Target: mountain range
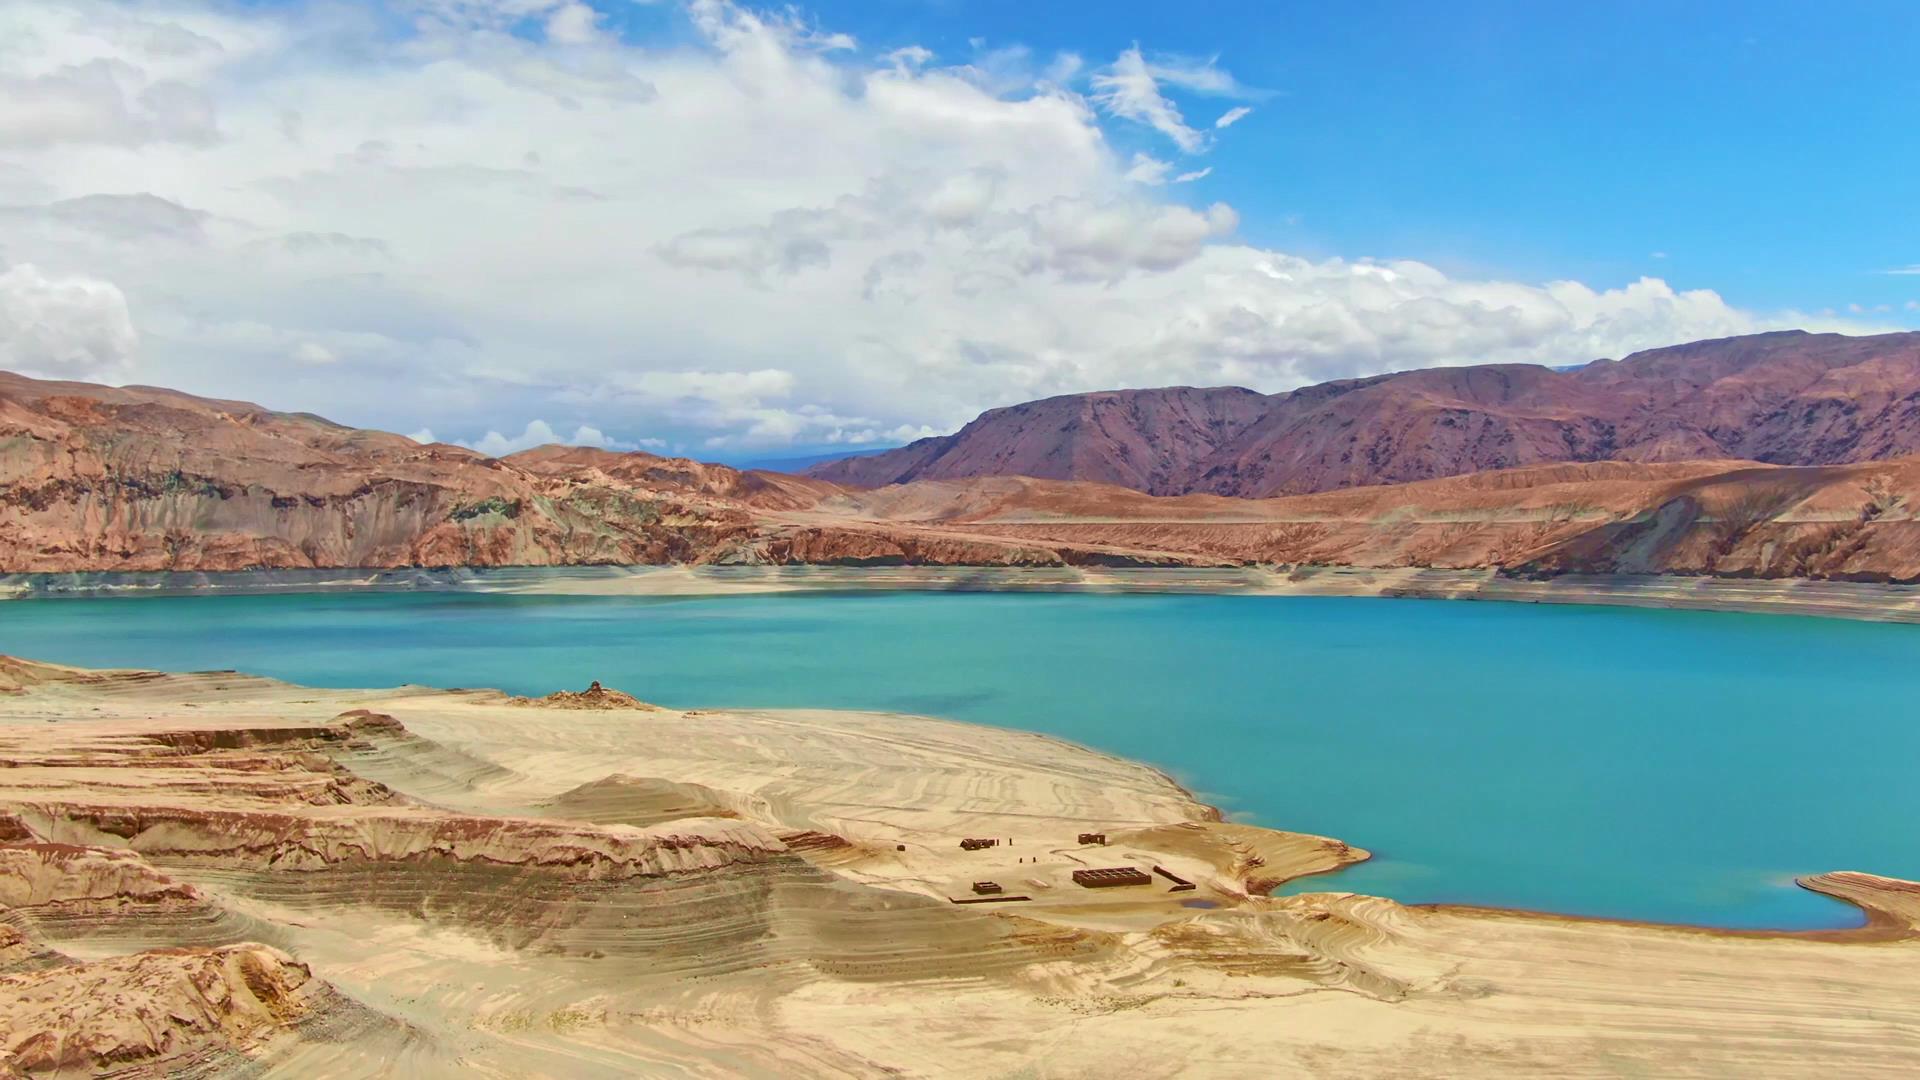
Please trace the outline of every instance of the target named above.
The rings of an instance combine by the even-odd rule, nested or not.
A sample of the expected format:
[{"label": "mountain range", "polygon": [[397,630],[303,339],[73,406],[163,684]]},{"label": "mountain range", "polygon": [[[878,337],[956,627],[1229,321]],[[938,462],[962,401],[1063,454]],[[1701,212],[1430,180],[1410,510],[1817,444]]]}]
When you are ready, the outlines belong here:
[{"label": "mountain range", "polygon": [[43,381],[0,372],[0,573],[627,564],[749,564],[1448,568],[1547,576],[1581,572],[1920,581],[1920,455],[1913,455],[1920,381],[1920,333],[1859,338],[1772,333],[1658,350],[1570,371],[1508,366],[1417,371],[1266,396],[1244,389],[1125,391],[1051,399],[988,413],[956,435],[792,475],[644,454],[550,445],[495,459],[475,451],[162,388]]},{"label": "mountain range", "polygon": [[1004,475],[1107,483],[1158,495],[1210,494],[1254,498],[1407,482],[1541,464],[1602,461],[1662,462],[1731,459],[1806,466],[1880,460],[1920,450],[1920,332],[1861,337],[1788,331],[1691,343],[1565,369],[1528,365],[1444,367],[1333,382],[1267,396],[1239,387],[1123,390],[1056,397],[987,411],[953,435],[923,439],[887,453],[825,463],[805,471],[839,484],[869,488],[912,481]]}]

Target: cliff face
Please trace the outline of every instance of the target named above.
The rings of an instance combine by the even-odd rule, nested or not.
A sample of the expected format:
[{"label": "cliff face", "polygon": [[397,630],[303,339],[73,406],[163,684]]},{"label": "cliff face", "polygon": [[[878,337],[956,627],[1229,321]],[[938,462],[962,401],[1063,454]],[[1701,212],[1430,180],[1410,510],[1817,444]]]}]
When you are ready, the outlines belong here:
[{"label": "cliff face", "polygon": [[[308,415],[275,413],[250,404],[196,398],[164,390],[48,383],[0,373],[0,566],[17,571],[286,568],[355,566],[546,565],[598,562],[651,563],[690,560],[746,530],[751,518],[735,504],[707,496],[705,487],[666,476],[650,482],[625,481],[589,467],[562,469],[536,458],[527,468],[447,445],[423,446],[401,436],[347,428]],[[646,454],[628,466],[675,473],[675,463]],[[738,488],[756,484],[736,474],[706,481]]]},{"label": "cliff face", "polygon": [[1556,462],[1745,459],[1781,464],[1817,465],[1879,460],[1920,451],[1920,332],[1856,338],[1794,331],[1716,340],[1653,350],[1568,371],[1523,365],[1431,369],[1325,384],[1266,398],[1238,388],[1136,391],[1057,398],[988,412],[953,436],[923,440],[895,452],[819,465],[810,474],[854,486],[993,475],[1089,480],[1165,495],[1202,493],[1258,498],[1411,481]]}]

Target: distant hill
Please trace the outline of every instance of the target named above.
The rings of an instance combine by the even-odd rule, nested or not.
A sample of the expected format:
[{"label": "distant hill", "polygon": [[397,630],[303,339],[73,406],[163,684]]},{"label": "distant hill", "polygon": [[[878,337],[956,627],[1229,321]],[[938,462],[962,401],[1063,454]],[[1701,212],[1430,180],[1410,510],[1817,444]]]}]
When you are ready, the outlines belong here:
[{"label": "distant hill", "polygon": [[954,435],[925,439],[885,453],[813,466],[807,474],[850,486],[875,487],[915,480],[1007,475],[1102,482],[1164,496],[1197,493],[1260,497],[1406,482],[1538,464],[1614,460],[1648,462],[1729,459],[1808,465],[1882,460],[1920,450],[1920,332],[1861,337],[1789,331],[1696,342],[1565,369],[1524,364],[1437,368],[1322,384],[1272,396],[1237,387],[1111,391],[1058,397],[988,411]]},{"label": "distant hill", "polygon": [[797,473],[813,467],[850,458],[867,457],[887,453],[896,447],[873,448],[822,453],[809,455],[753,459],[735,462],[738,468],[787,473]]}]

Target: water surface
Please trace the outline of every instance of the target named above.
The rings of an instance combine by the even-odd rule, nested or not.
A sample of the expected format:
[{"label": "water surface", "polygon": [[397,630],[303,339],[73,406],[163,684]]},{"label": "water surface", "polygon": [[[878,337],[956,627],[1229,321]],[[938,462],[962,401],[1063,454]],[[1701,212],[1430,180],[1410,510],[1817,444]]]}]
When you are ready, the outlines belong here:
[{"label": "water surface", "polygon": [[1349,598],[901,593],[819,593],[690,599],[414,593],[35,600],[0,603],[0,652],[92,666],[234,668],[320,686],[492,686],[532,695],[599,681],[678,707],[825,707],[906,711],[1042,731],[1160,766],[1242,821],[1336,836],[1375,851],[1375,862],[1292,886],[1374,892],[1410,902],[1445,901],[1728,927],[1832,927],[1858,924],[1854,910],[1791,885],[1794,875],[1849,868],[1920,879],[1920,787],[1911,777],[1920,748],[1920,628],[1785,616]]}]

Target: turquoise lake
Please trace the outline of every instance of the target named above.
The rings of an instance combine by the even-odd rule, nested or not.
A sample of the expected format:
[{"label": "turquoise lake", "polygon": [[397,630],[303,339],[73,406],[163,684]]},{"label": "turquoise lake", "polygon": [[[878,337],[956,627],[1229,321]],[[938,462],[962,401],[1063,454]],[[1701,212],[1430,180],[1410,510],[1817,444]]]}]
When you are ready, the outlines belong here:
[{"label": "turquoise lake", "polygon": [[1364,890],[1411,902],[1454,902],[1726,927],[1797,928],[1857,926],[1854,909],[1792,886],[1794,875],[1847,868],[1920,879],[1920,722],[1920,628],[1797,617],[1378,599],[902,592],[792,594],[688,599],[386,593],[33,600],[0,603],[0,652],[84,665],[243,670],[321,686],[492,686],[530,695],[599,681],[677,707],[825,707],[912,712],[1041,731],[1160,766],[1238,820],[1338,837],[1376,852],[1374,862],[1292,888]]}]

